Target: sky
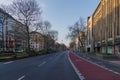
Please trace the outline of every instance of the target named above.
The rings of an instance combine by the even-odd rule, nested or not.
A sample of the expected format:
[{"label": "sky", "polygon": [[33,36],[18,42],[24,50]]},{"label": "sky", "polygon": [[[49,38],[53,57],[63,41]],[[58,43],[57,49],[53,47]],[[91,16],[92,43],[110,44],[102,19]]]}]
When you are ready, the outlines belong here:
[{"label": "sky", "polygon": [[[69,44],[69,40],[66,39],[66,35],[68,34],[68,26],[70,26],[74,24],[79,18],[79,17],[83,17],[86,21],[87,19],[87,17],[92,15],[95,10],[97,7],[100,1],[101,0],[36,0],[42,9],[43,10],[42,17],[43,20],[48,20],[52,25],[52,30],[57,30],[59,34],[58,37],[58,42],[61,43],[65,43],[67,45]],[[0,0],[0,5],[3,4],[7,5],[11,4],[13,0]]]}]

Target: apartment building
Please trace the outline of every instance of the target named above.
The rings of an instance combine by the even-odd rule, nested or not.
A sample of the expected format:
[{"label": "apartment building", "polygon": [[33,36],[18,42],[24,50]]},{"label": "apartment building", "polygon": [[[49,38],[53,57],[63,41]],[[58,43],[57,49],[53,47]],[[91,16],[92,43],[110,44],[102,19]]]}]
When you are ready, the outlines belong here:
[{"label": "apartment building", "polygon": [[100,53],[104,53],[115,54],[120,52],[120,0],[101,0],[98,6],[92,16],[93,16],[92,20],[93,34],[93,39],[94,51]]},{"label": "apartment building", "polygon": [[51,50],[54,50],[55,48],[55,39],[54,41],[50,35],[47,35],[49,36],[44,35],[44,40],[45,44],[44,45],[44,49],[49,50],[47,49]]},{"label": "apartment building", "polygon": [[45,47],[45,42],[44,37],[41,33],[33,31],[33,32],[30,33],[30,48],[33,50],[39,51],[44,49]]}]

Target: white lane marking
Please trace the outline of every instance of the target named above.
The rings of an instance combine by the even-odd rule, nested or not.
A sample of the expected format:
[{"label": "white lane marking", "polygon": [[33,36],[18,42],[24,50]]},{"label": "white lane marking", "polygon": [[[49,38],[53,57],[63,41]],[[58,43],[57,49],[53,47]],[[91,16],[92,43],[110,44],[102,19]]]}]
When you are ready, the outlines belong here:
[{"label": "white lane marking", "polygon": [[3,63],[4,64],[9,64],[15,61],[11,61]]},{"label": "white lane marking", "polygon": [[81,57],[76,54],[74,54],[83,60],[87,61],[88,62],[97,66],[103,69],[107,70],[116,74],[120,75],[120,73],[117,72],[109,69],[109,68],[104,67],[106,66],[102,66],[98,64],[91,61],[88,61],[88,60]]},{"label": "white lane marking", "polygon": [[75,66],[72,62],[69,56],[69,55],[68,53],[68,58],[73,68],[78,76],[80,80],[85,80],[85,78]]},{"label": "white lane marking", "polygon": [[21,79],[25,78],[25,75],[21,77],[16,80],[23,80]]},{"label": "white lane marking", "polygon": [[40,67],[46,63],[46,61],[42,62],[42,63],[37,66]]}]

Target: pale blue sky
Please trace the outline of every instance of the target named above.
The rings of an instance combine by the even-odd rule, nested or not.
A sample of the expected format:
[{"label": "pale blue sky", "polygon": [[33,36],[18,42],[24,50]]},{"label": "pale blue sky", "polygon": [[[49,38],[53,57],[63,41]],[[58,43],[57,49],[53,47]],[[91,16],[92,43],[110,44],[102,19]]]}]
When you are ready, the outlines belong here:
[{"label": "pale blue sky", "polygon": [[43,8],[43,18],[50,21],[51,22],[53,27],[51,28],[57,30],[58,30],[59,34],[59,40],[57,41],[62,42],[62,39],[64,43],[68,44],[69,42],[69,41],[65,39],[65,37],[68,32],[68,26],[72,25],[78,20],[80,16],[84,18],[86,20],[88,16],[92,15],[92,14],[95,10],[98,5],[100,0],[37,0],[42,4]]},{"label": "pale blue sky", "polygon": [[[67,35],[68,31],[68,26],[72,25],[78,20],[80,16],[84,18],[86,20],[88,16],[92,15],[92,14],[95,10],[100,0],[37,0],[40,5],[41,7],[42,5],[43,13],[42,15],[44,20],[46,20],[50,21],[52,25],[52,29],[56,30],[60,33],[59,34],[58,42],[67,44],[70,42],[66,40],[65,37]],[[0,4],[8,4],[12,2],[12,0],[0,0]]]}]

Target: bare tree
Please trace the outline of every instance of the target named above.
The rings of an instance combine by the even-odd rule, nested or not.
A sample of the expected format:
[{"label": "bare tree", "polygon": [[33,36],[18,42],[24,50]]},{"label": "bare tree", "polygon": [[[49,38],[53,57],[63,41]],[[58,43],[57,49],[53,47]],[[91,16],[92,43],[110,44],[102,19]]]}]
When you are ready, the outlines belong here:
[{"label": "bare tree", "polygon": [[44,23],[42,22],[44,21],[39,21],[35,23],[33,28],[35,32],[36,31],[37,32],[41,32],[42,33]]},{"label": "bare tree", "polygon": [[58,31],[52,30],[48,32],[48,36],[55,41],[58,39]]},{"label": "bare tree", "polygon": [[48,50],[49,37],[48,33],[49,34],[51,27],[52,27],[50,22],[48,21],[44,21],[42,22],[40,21],[36,23],[35,26],[35,31],[37,31],[43,34],[44,36],[44,41],[46,45],[46,50]]},{"label": "bare tree", "polygon": [[9,7],[6,5],[0,5],[0,8],[6,12],[10,14]]},{"label": "bare tree", "polygon": [[55,42],[57,40],[58,36],[58,31],[52,30],[51,29],[51,23],[48,21],[41,22],[41,21],[35,24],[35,31],[39,31],[44,35],[54,40]]},{"label": "bare tree", "polygon": [[30,30],[34,22],[38,20],[39,19],[42,12],[41,9],[35,0],[14,0],[12,4],[9,6],[9,11],[8,9],[9,13],[13,14],[13,16],[17,18],[19,21],[25,25],[25,28],[27,37],[28,51],[30,51]]},{"label": "bare tree", "polygon": [[43,33],[44,35],[48,36],[48,34],[52,26],[50,22],[48,21],[44,21],[43,26],[41,28],[42,35]]},{"label": "bare tree", "polygon": [[69,27],[68,26],[69,32],[67,36],[67,38],[68,38],[72,41],[76,41],[74,40],[78,38],[78,44],[79,48],[81,47],[79,46],[84,47],[84,43],[85,33],[84,35],[85,29],[85,22],[83,18],[81,16],[78,21],[73,25]]},{"label": "bare tree", "polygon": [[69,47],[70,49],[74,49],[75,45],[76,45],[74,41],[72,41],[71,43],[70,41]]},{"label": "bare tree", "polygon": [[48,21],[42,21],[44,22],[40,21],[36,23],[35,26],[35,31],[38,31],[42,33],[42,34],[47,36],[49,31],[50,31],[51,27],[52,27],[50,22]]}]

